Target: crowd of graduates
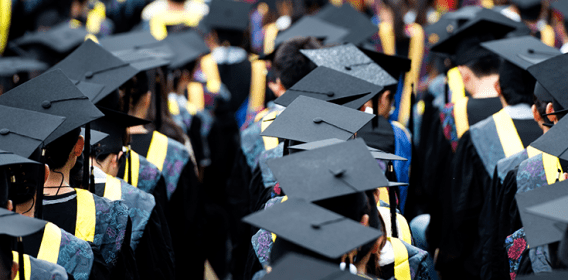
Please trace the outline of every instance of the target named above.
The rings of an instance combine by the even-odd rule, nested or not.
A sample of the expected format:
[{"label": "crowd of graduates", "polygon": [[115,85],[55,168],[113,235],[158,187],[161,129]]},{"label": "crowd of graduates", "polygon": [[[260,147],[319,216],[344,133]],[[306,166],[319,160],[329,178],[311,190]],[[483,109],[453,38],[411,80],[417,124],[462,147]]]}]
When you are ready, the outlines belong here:
[{"label": "crowd of graduates", "polygon": [[474,0],[452,1],[402,0],[267,0],[251,1],[215,0],[0,0],[0,279],[386,279],[407,280],[490,279],[568,279],[568,179],[568,119],[563,118],[568,112],[568,51],[568,0]]}]

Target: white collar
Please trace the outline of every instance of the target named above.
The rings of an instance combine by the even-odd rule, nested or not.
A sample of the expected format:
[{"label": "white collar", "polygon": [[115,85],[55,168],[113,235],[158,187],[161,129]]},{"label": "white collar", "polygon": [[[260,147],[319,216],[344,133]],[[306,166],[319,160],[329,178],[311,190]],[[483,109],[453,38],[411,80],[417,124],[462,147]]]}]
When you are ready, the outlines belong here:
[{"label": "white collar", "polygon": [[97,184],[106,183],[107,175],[106,173],[96,166],[94,166],[93,169],[93,175],[95,180],[95,184]]},{"label": "white collar", "polygon": [[387,240],[383,248],[381,249],[379,262],[379,266],[383,267],[384,266],[394,263],[395,259],[395,256],[393,247],[390,241]]},{"label": "white collar", "polygon": [[506,106],[504,109],[509,115],[512,119],[526,120],[530,120],[534,119],[533,112],[532,114],[531,106],[527,104],[521,103],[522,104],[512,105]]},{"label": "white collar", "polygon": [[239,63],[247,58],[247,53],[244,49],[237,47],[231,46],[227,47],[221,46],[214,49],[211,53],[215,61],[219,64],[234,64]]}]

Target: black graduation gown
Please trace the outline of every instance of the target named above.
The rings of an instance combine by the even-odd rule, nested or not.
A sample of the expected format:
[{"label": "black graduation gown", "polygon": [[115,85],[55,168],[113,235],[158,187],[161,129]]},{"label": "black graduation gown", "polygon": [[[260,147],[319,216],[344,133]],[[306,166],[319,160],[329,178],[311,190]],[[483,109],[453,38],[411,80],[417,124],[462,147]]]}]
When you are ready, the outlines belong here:
[{"label": "black graduation gown", "polygon": [[[204,263],[206,258],[205,251],[206,245],[204,229],[205,222],[203,201],[202,200],[202,190],[195,171],[195,167],[192,161],[188,160],[182,168],[180,176],[175,190],[171,195],[169,201],[167,202],[164,210],[171,236],[175,257],[175,271],[176,279],[202,279],[204,271]],[[147,157],[149,148],[152,141],[153,133],[145,134],[133,134],[131,148],[141,155]]]},{"label": "black graduation gown", "polygon": [[[486,223],[481,219],[480,213],[493,176],[489,173],[472,139],[471,130],[465,132],[460,140],[452,163],[453,167],[453,179],[449,193],[449,201],[444,202],[451,208],[444,219],[442,241],[440,245],[439,267],[445,277],[465,279],[479,279],[481,266],[481,248],[479,237],[484,234],[479,232],[481,223]],[[527,146],[542,134],[540,127],[532,120],[512,120],[524,147]],[[502,149],[499,142],[495,144],[493,149]],[[490,122],[494,120],[488,118],[483,122]]]}]

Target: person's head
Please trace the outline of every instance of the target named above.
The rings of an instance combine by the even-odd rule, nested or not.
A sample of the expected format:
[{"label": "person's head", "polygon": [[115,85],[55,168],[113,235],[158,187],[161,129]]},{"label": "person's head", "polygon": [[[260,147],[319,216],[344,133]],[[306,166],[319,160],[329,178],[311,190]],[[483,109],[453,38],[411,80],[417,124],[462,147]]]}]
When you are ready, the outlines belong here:
[{"label": "person's head", "polygon": [[116,177],[119,171],[119,170],[125,159],[122,151],[117,153],[108,153],[91,157],[94,165],[101,169],[104,172],[114,177]]},{"label": "person's head", "polygon": [[475,95],[481,80],[489,78],[497,79],[496,78],[499,74],[499,69],[501,62],[500,58],[495,55],[490,55],[466,62],[465,64],[457,66],[461,74],[463,81],[465,90],[471,94]]},{"label": "person's head", "polygon": [[538,94],[537,91],[547,91],[537,82],[535,86],[534,104],[532,106],[532,110],[534,119],[539,125],[543,130],[543,132],[547,132],[550,127],[558,122],[562,118],[568,114],[560,103],[552,98],[550,94]]},{"label": "person's head", "polygon": [[14,242],[14,238],[6,235],[0,235],[0,280],[10,280],[14,279],[18,271],[19,267],[18,262],[13,262],[13,258],[12,251]]},{"label": "person's head", "polygon": [[56,171],[60,172],[64,169],[70,170],[75,164],[77,159],[82,153],[84,145],[84,138],[80,134],[80,128],[76,128],[57,139],[46,146],[46,163],[51,171]]},{"label": "person's head", "polygon": [[305,49],[317,49],[322,47],[322,45],[318,40],[313,37],[297,37],[286,41],[277,48],[272,64],[274,76],[274,81],[269,81],[269,86],[277,97],[281,96],[287,89],[291,87],[314,69],[317,66],[301,53],[300,50]]},{"label": "person's head", "polygon": [[533,105],[533,96],[536,80],[528,71],[524,70],[510,62],[503,60],[499,69],[499,85],[495,88],[499,94],[504,105],[513,105],[524,104]]}]

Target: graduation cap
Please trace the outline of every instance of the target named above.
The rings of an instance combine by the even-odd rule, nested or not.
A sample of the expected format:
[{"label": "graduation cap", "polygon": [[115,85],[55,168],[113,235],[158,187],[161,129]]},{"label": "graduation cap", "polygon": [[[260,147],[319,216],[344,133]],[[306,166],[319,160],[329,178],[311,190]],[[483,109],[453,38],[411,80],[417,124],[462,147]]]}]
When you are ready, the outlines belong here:
[{"label": "graduation cap", "polygon": [[339,258],[340,256],[382,236],[382,232],[376,229],[364,226],[357,222],[326,209],[310,203],[304,200],[291,198],[284,202],[245,217],[243,221],[257,227],[265,229],[290,242],[326,257],[334,259]]},{"label": "graduation cap", "polygon": [[43,71],[47,69],[48,65],[40,61],[34,59],[18,57],[0,57],[0,76],[11,76],[20,73],[26,72]]},{"label": "graduation cap", "polygon": [[370,18],[354,9],[350,4],[343,4],[342,6],[338,7],[331,4],[328,4],[314,16],[318,18],[338,26],[345,28],[349,30],[349,34],[343,38],[344,41],[358,45],[362,43],[377,33],[379,30],[377,25],[373,24]]},{"label": "graduation cap", "polygon": [[[528,244],[531,248],[559,241],[561,240],[564,234],[564,230],[559,229],[556,225],[558,219],[564,221],[565,219],[559,217],[566,214],[566,212],[562,212],[565,207],[559,205],[558,201],[565,201],[568,196],[568,180],[550,185],[545,186],[523,193],[517,193],[515,197],[516,199],[522,223],[524,227]],[[551,209],[551,205],[560,208]],[[558,210],[558,214],[554,213]]]},{"label": "graduation cap", "polygon": [[39,45],[44,46],[60,54],[64,54],[69,52],[74,48],[80,45],[84,41],[85,37],[88,33],[84,27],[72,27],[69,22],[64,22],[44,31],[38,31],[33,33],[29,33],[14,41],[15,46],[20,48],[32,45]]},{"label": "graduation cap", "polygon": [[230,0],[214,0],[210,2],[209,10],[209,14],[203,19],[203,23],[210,29],[220,29],[229,30],[244,31],[248,28],[249,22],[249,14],[253,4]]},{"label": "graduation cap", "polygon": [[103,115],[60,70],[55,70],[41,75],[11,90],[0,96],[0,105],[9,106],[59,116],[66,117],[63,122],[45,141],[46,145],[67,133],[103,116]]},{"label": "graduation cap", "polygon": [[285,193],[291,198],[301,198],[311,201],[316,201],[375,189],[382,187],[390,186],[389,182],[362,140],[359,139],[290,155],[268,161],[268,165]]},{"label": "graduation cap", "polygon": [[277,3],[281,1],[279,0],[259,0],[259,1],[255,3],[256,7],[264,3],[271,11],[278,12],[278,8]]},{"label": "graduation cap", "polygon": [[[305,16],[301,18],[287,29],[278,33],[274,43],[274,50],[276,50],[281,44],[290,39],[298,37],[314,37],[323,40],[324,44],[329,44],[340,43],[349,33],[349,29],[336,25],[313,16]],[[271,59],[271,55],[265,54],[264,59]]]},{"label": "graduation cap", "polygon": [[97,152],[93,156],[112,153],[118,154],[122,149],[124,145],[124,139],[126,131],[126,128],[134,126],[147,124],[149,121],[137,118],[121,112],[105,108],[99,107],[99,108],[105,115],[105,116],[91,123],[91,129],[108,134],[108,136],[100,140],[96,146],[92,140],[93,150]]},{"label": "graduation cap", "polygon": [[371,120],[375,116],[342,106],[305,96],[298,96],[260,135],[265,136],[276,137],[304,142],[308,142],[331,138],[337,138],[342,140],[346,140],[352,137],[360,128]]},{"label": "graduation cap", "polygon": [[131,64],[132,66],[140,71],[144,71],[169,64],[170,60],[173,56],[173,52],[166,43],[157,40],[152,36],[150,32],[144,31],[135,31],[106,37],[100,40],[100,45],[122,60]]},{"label": "graduation cap", "polygon": [[373,61],[382,68],[392,77],[398,80],[400,76],[407,72],[411,70],[411,60],[406,57],[397,55],[389,55],[379,52],[375,51],[373,47],[368,45],[364,45],[363,47],[359,47],[359,51],[360,50]]},{"label": "graduation cap", "polygon": [[344,44],[342,45],[320,49],[308,50],[301,50],[299,51],[307,57],[318,66],[325,66],[369,82],[383,87],[397,84],[397,80],[390,76],[385,70],[375,63],[354,45],[352,44]]},{"label": "graduation cap", "polygon": [[568,130],[568,118],[561,118],[559,122],[552,127],[544,134],[531,143],[530,146],[531,146],[544,152],[559,158],[563,160],[568,160],[568,143],[565,141]]},{"label": "graduation cap", "polygon": [[509,38],[481,43],[482,47],[500,56],[524,70],[526,70],[531,66],[561,54],[561,53],[558,49],[548,46],[532,36],[523,36],[519,37]]},{"label": "graduation cap", "polygon": [[568,109],[568,87],[565,82],[563,82],[568,72],[568,55],[564,54],[555,56],[547,60],[532,66],[528,68],[529,73],[533,75],[537,81],[534,94],[540,101],[554,102],[561,106],[564,109]]},{"label": "graduation cap", "polygon": [[481,47],[480,43],[497,39],[504,37],[508,33],[516,29],[515,22],[496,12],[484,9],[477,13],[476,17],[468,21],[451,35],[444,40],[441,40],[430,48],[432,52],[440,53],[450,55],[457,65],[462,65],[470,61],[478,59],[492,54],[493,53]]},{"label": "graduation cap", "polygon": [[424,32],[429,35],[428,38],[428,42],[433,45],[440,41],[447,39],[450,36],[461,26],[466,22],[475,17],[478,12],[482,10],[482,8],[478,6],[466,6],[457,10],[457,11],[445,13],[438,21],[429,25],[424,28]]},{"label": "graduation cap", "polygon": [[289,279],[302,280],[361,280],[361,277],[339,269],[337,265],[325,262],[309,257],[294,253],[289,253],[285,256],[273,266],[271,272],[266,275],[263,279],[268,280],[285,280]]},{"label": "graduation cap", "polygon": [[275,100],[276,104],[287,106],[299,96],[302,95],[342,105],[354,109],[358,109],[363,106],[366,102],[383,91],[383,87],[365,81],[350,75],[322,66],[316,68],[286,91],[287,92]]},{"label": "graduation cap", "polygon": [[51,134],[59,128],[66,118],[58,116],[27,110],[0,105],[0,149],[14,153],[25,158],[29,158]]},{"label": "graduation cap", "polygon": [[0,167],[3,166],[13,165],[20,164],[40,164],[37,162],[11,152],[3,150],[0,149]]},{"label": "graduation cap", "polygon": [[535,8],[540,6],[542,1],[540,0],[511,0],[512,3],[520,9],[528,9]]},{"label": "graduation cap", "polygon": [[195,31],[186,31],[188,32],[176,33],[169,35],[164,40],[165,43],[168,44],[173,51],[173,56],[170,63],[169,67],[173,69],[179,68],[184,66],[196,60],[200,57],[210,52],[209,48],[206,44],[201,36]]},{"label": "graduation cap", "polygon": [[568,271],[560,270],[555,270],[557,269],[553,270],[554,271],[530,275],[528,276],[524,276],[518,275],[520,276],[515,279],[522,280],[561,280],[568,279]]},{"label": "graduation cap", "polygon": [[[109,134],[98,131],[92,129],[90,130],[91,136],[90,134],[91,139],[90,143],[92,144],[90,145],[95,145],[101,141],[109,136]],[[84,129],[82,126],[80,135],[84,137],[85,137],[85,127]]]},{"label": "graduation cap", "polygon": [[[99,45],[88,39],[80,47],[60,62],[50,69],[61,69],[70,80],[78,81],[77,85],[83,82],[95,83],[105,85],[99,94],[105,96],[118,88],[137,74],[139,70],[133,67],[128,63],[120,59]],[[102,98],[97,97],[91,100],[95,103]]]},{"label": "graduation cap", "polygon": [[[323,140],[306,143],[295,145],[288,147],[288,149],[296,151],[305,151],[317,149],[332,145],[338,144],[346,142],[345,140],[341,140],[336,138],[332,138],[328,139]],[[371,147],[367,146],[367,148],[375,159],[390,160],[400,160],[405,161],[408,159],[393,154],[387,153]]]}]

